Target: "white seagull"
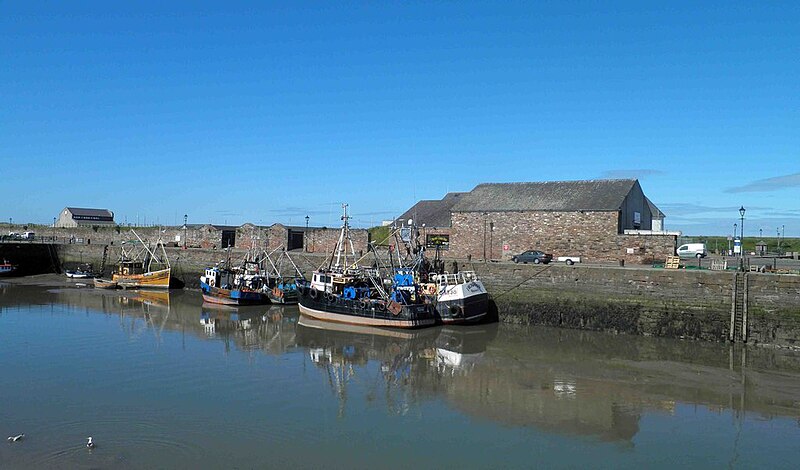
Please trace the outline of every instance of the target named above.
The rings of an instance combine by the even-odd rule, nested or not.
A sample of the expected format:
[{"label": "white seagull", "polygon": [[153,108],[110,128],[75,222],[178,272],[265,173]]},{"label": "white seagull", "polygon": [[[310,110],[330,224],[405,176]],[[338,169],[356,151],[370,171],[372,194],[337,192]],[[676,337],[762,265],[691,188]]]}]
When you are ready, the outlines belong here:
[{"label": "white seagull", "polygon": [[91,435],[90,437],[87,437],[87,442],[86,447],[91,449],[95,447],[95,443],[94,445]]},{"label": "white seagull", "polygon": [[22,439],[24,436],[24,434],[25,433],[14,436],[10,436],[6,439],[10,442],[15,442]]}]

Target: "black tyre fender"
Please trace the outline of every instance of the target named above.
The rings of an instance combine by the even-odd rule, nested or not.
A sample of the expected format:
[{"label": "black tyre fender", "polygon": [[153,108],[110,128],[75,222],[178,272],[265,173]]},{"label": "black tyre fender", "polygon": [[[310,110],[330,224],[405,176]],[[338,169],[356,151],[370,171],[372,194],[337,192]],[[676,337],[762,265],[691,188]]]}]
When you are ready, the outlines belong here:
[{"label": "black tyre fender", "polygon": [[462,311],[461,307],[458,305],[450,305],[448,310],[449,310],[450,315],[454,317],[461,316],[463,312]]}]

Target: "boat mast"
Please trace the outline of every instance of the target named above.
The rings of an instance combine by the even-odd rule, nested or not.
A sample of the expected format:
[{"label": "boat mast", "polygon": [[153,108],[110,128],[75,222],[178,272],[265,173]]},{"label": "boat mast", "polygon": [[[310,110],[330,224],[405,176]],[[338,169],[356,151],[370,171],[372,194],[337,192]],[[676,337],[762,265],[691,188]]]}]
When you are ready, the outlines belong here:
[{"label": "boat mast", "polygon": [[343,224],[337,244],[336,261],[335,268],[342,268],[346,269],[348,265],[347,260],[347,248],[344,243],[348,243],[352,254],[353,261],[355,262],[356,258],[353,244],[350,236],[349,227],[349,217],[347,212],[348,204],[342,204],[343,212],[341,219],[343,220]]}]

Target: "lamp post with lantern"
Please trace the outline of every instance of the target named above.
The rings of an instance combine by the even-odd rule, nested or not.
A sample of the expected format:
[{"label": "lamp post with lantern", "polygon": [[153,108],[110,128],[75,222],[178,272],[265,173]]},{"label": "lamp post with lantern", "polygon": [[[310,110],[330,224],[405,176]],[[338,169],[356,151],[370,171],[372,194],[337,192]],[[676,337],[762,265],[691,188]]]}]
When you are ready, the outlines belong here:
[{"label": "lamp post with lantern", "polygon": [[183,228],[184,230],[183,247],[185,250],[187,247],[187,232],[188,228],[187,226],[188,218],[188,214],[184,214],[184,223]]},{"label": "lamp post with lantern", "polygon": [[744,232],[743,228],[744,218],[746,210],[742,205],[739,210],[740,216],[740,231],[741,235],[740,240],[741,244],[740,257],[740,270],[744,271]]}]

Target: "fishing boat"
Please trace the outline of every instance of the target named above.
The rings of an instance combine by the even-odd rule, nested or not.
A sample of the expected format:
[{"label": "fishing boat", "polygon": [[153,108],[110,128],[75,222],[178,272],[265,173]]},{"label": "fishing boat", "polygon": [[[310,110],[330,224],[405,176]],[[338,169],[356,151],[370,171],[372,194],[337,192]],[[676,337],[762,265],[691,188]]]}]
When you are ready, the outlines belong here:
[{"label": "fishing boat", "polygon": [[91,264],[84,264],[73,270],[66,270],[65,274],[68,278],[77,279],[82,279],[91,278],[95,277]]},{"label": "fishing boat", "polygon": [[[335,249],[335,265],[333,253],[327,267],[315,271],[310,282],[304,282],[298,287],[300,314],[319,320],[368,326],[399,328],[418,328],[434,325],[436,321],[432,304],[422,291],[412,269],[400,267],[395,269],[390,277],[378,270],[359,267],[350,235],[347,208],[347,204],[343,204],[343,224]],[[352,257],[349,261],[346,246],[350,248]]]},{"label": "fishing boat", "polygon": [[0,264],[0,276],[10,276],[14,274],[18,269],[18,265],[12,264],[7,260],[4,259],[2,264]]},{"label": "fishing boat", "polygon": [[119,287],[117,282],[112,280],[99,278],[94,278],[93,280],[95,288],[106,289],[116,289]]},{"label": "fishing boat", "polygon": [[[267,274],[267,278],[265,286],[265,291],[272,303],[279,304],[297,304],[299,299],[298,288],[298,282],[302,283],[306,280],[303,274],[291,258],[284,247],[280,247],[270,253],[264,253],[263,262],[269,265],[264,269]],[[284,270],[285,260],[289,263],[293,269],[292,275],[283,275]],[[274,253],[281,249],[281,253],[276,260],[273,260]]]},{"label": "fishing boat", "polygon": [[[425,246],[419,242],[419,231],[410,218],[408,225],[392,232],[395,238],[394,251],[399,263],[402,263],[403,254],[398,247],[405,246],[406,257],[413,253],[414,258],[405,264],[411,266],[420,282],[424,293],[432,299],[438,322],[445,324],[455,324],[476,323],[484,320],[488,314],[489,296],[482,282],[474,271],[466,271],[451,273],[444,271],[444,263],[440,257],[440,252],[437,248],[433,261],[427,258]],[[390,262],[393,254],[390,249]]]},{"label": "fishing boat", "polygon": [[474,323],[484,320],[488,312],[489,300],[488,294],[482,282],[474,271],[465,271],[453,274],[445,272],[441,274],[431,274],[430,279],[433,287],[428,286],[429,290],[435,289],[436,295],[436,312],[439,319],[443,324]]},{"label": "fishing boat", "polygon": [[[124,241],[122,251],[117,267],[112,275],[112,281],[116,281],[121,288],[151,288],[168,289],[170,285],[171,273],[171,266],[163,245],[160,239],[156,241],[155,246],[151,249],[150,245],[144,242],[135,231],[131,230],[141,246],[134,241],[127,246]],[[160,249],[160,253],[156,252]]]},{"label": "fishing boat", "polygon": [[237,262],[231,261],[229,249],[227,259],[218,263],[213,267],[207,268],[200,278],[200,285],[205,302],[216,304],[234,306],[257,305],[268,304],[270,300],[266,292],[267,288],[267,278],[262,267],[262,261],[256,253],[255,247],[251,247],[245,254],[242,259]]},{"label": "fishing boat", "polygon": [[259,305],[271,303],[268,295],[264,292],[265,278],[261,274],[256,262],[246,262],[239,268],[232,269],[225,266],[216,266],[206,269],[204,275],[200,277],[200,285],[204,301],[209,303],[234,306]]}]

